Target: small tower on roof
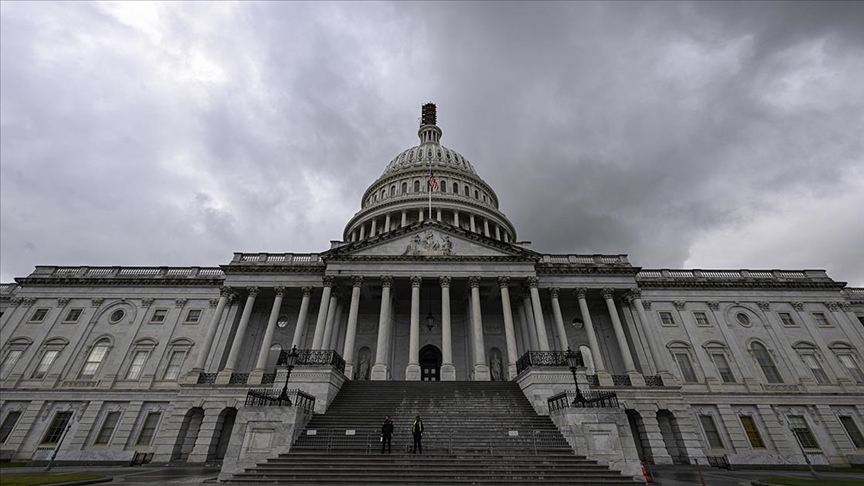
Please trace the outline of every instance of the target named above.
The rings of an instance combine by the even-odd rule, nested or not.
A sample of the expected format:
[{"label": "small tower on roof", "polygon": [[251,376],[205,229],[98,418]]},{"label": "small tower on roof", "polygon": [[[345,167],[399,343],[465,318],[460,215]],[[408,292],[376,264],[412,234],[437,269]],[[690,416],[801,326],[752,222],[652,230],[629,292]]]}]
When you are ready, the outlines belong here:
[{"label": "small tower on roof", "polygon": [[421,120],[421,125],[418,131],[418,135],[422,144],[439,144],[442,133],[441,129],[437,125],[437,113],[436,105],[430,102],[422,105]]}]

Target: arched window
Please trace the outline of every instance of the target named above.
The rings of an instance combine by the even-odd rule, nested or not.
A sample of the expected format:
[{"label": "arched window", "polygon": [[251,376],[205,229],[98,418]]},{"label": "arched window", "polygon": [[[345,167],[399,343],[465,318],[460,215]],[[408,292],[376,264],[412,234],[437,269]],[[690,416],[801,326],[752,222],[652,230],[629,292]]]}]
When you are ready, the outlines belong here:
[{"label": "arched window", "polygon": [[416,192],[414,193],[420,192],[420,182],[417,180],[414,181],[413,192]]},{"label": "arched window", "polygon": [[711,341],[702,346],[713,362],[721,378],[724,383],[736,383],[735,376],[731,368],[729,359],[728,358],[728,350],[724,344],[716,341]]},{"label": "arched window", "polygon": [[860,358],[857,352],[848,344],[840,342],[834,342],[829,347],[835,354],[840,362],[846,369],[855,382],[860,384],[864,384],[864,376],[859,365]]},{"label": "arched window", "polygon": [[106,357],[110,348],[110,343],[107,338],[97,341],[91,349],[85,362],[80,374],[80,379],[89,379],[94,377],[98,371],[102,363]]},{"label": "arched window", "polygon": [[821,364],[821,357],[817,349],[812,343],[804,342],[799,342],[792,346],[801,359],[808,367],[817,383],[822,384],[831,383]]},{"label": "arched window", "polygon": [[680,341],[669,343],[668,347],[675,361],[679,368],[684,383],[698,383],[698,378],[692,364],[692,350],[689,345]]},{"label": "arched window", "polygon": [[403,182],[401,188],[401,193],[403,194],[407,194],[408,190],[408,187],[407,182]]},{"label": "arched window", "polygon": [[470,190],[468,186],[466,185],[464,188],[464,196],[469,197],[470,197]]},{"label": "arched window", "polygon": [[386,190],[384,189],[382,189],[381,192],[381,199],[383,200],[385,198],[386,194]]},{"label": "arched window", "polygon": [[442,193],[446,193],[447,191],[447,182],[442,180],[440,183],[440,190]]},{"label": "arched window", "polygon": [[750,344],[751,351],[756,359],[766,379],[770,383],[783,383],[783,380],[769,352],[765,346],[759,342],[755,341]]},{"label": "arched window", "polygon": [[459,189],[458,183],[454,182],[453,184],[453,188],[452,189],[453,193],[458,195]]},{"label": "arched window", "polygon": [[475,199],[479,199],[479,193],[476,189],[474,192],[474,197]]},{"label": "arched window", "polygon": [[394,185],[392,185],[390,189],[390,196],[392,197],[396,195],[396,186]]}]

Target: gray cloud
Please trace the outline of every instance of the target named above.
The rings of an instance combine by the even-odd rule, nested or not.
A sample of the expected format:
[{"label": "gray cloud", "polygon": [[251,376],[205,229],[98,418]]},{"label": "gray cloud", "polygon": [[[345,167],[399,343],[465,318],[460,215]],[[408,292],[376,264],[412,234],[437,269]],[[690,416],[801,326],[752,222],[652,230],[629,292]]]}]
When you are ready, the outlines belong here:
[{"label": "gray cloud", "polygon": [[444,144],[467,156],[499,195],[503,210],[537,251],[629,254],[633,263],[644,267],[825,268],[836,279],[864,287],[864,36],[864,4],[851,2],[595,3],[582,2],[374,3],[150,4],[14,3],[0,3],[0,254],[2,282],[29,273],[35,264],[219,265],[235,251],[321,251],[341,235],[344,224],[359,208],[360,195],[398,152],[414,144],[420,103],[437,101]]}]

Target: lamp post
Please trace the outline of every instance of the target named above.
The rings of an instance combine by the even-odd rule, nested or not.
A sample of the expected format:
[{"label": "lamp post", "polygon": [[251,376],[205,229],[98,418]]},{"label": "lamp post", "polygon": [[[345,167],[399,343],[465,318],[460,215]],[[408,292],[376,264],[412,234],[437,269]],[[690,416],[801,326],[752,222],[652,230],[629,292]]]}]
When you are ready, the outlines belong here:
[{"label": "lamp post", "polygon": [[573,376],[574,382],[576,389],[576,400],[580,403],[585,403],[586,401],[580,389],[578,382],[576,373],[577,369],[584,367],[581,358],[581,354],[572,351],[568,346],[566,357],[570,370]]},{"label": "lamp post", "polygon": [[283,401],[288,401],[290,405],[290,401],[287,394],[288,383],[290,376],[291,372],[296,363],[299,354],[296,348],[295,344],[287,354],[285,363],[287,370],[287,372],[284,386],[279,397],[280,402]]}]

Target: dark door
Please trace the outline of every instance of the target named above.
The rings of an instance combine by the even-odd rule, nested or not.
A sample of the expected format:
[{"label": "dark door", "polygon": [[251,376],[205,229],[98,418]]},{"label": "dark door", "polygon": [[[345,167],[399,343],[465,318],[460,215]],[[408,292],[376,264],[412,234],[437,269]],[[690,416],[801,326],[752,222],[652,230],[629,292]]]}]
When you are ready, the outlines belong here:
[{"label": "dark door", "polygon": [[440,381],[440,371],[442,356],[440,350],[436,347],[432,345],[428,345],[423,347],[420,351],[421,381]]}]

